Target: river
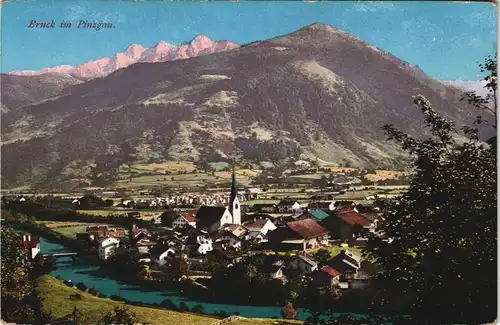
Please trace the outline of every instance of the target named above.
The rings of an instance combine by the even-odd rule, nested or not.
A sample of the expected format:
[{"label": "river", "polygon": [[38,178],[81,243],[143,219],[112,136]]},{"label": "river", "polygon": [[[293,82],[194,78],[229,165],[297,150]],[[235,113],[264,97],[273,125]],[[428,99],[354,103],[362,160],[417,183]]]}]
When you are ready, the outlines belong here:
[{"label": "river", "polygon": [[[206,312],[212,314],[219,312],[234,313],[238,312],[242,317],[257,318],[272,318],[276,317],[281,318],[280,311],[281,307],[271,306],[246,306],[208,303],[188,300],[180,296],[176,293],[164,291],[154,291],[123,283],[113,279],[107,276],[105,271],[99,266],[93,265],[81,259],[77,259],[73,265],[70,258],[58,258],[57,267],[50,275],[57,276],[64,280],[70,280],[75,284],[82,281],[87,287],[96,289],[100,292],[109,297],[111,295],[118,295],[130,301],[145,303],[161,303],[164,299],[169,299],[178,306],[182,301],[191,308],[198,304],[202,304]],[[41,238],[41,254],[70,252],[67,248],[57,243]],[[303,320],[311,315],[303,309],[297,308],[297,319]]]}]

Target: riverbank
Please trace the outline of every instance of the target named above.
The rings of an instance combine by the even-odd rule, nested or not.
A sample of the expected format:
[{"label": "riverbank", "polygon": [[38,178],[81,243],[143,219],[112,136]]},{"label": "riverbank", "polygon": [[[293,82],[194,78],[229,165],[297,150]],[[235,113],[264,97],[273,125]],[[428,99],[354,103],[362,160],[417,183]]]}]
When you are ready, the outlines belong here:
[{"label": "riverbank", "polygon": [[[43,299],[43,311],[51,313],[53,317],[60,318],[72,313],[75,306],[81,312],[88,317],[92,323],[97,322],[109,311],[118,306],[124,305],[135,313],[141,323],[156,324],[202,325],[211,325],[217,322],[220,318],[209,315],[202,315],[186,312],[178,312],[158,308],[129,305],[122,302],[115,301],[108,299],[99,298],[66,285],[52,276],[45,275],[39,278],[37,282],[37,290]],[[271,319],[251,319],[243,318],[231,323],[233,325],[271,325],[276,324],[280,321]],[[79,294],[82,299],[77,301],[70,299],[70,296]],[[302,322],[294,320],[293,324],[301,324]]]}]

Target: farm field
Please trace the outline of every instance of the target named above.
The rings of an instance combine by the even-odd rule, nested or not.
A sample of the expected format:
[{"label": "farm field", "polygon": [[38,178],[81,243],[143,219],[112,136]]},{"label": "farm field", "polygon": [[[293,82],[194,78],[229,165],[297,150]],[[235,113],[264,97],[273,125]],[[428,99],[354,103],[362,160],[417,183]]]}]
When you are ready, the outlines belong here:
[{"label": "farm field", "polygon": [[152,210],[154,211],[148,210],[111,210],[103,209],[101,210],[77,210],[78,213],[99,216],[120,215],[125,217],[130,212],[139,212],[141,216],[141,218],[146,219],[151,219],[159,217],[164,211],[162,210]]},{"label": "farm field", "polygon": [[53,228],[53,231],[60,234],[65,237],[73,239],[76,238],[76,234],[79,233],[85,232],[86,226],[71,226],[69,227]]},{"label": "farm field", "polygon": [[[202,173],[173,174],[167,175],[163,174],[142,176],[133,177],[131,182],[129,182],[128,176],[125,175],[115,183],[115,186],[122,188],[133,188],[157,186],[162,186],[170,188],[195,187],[210,186],[230,182],[231,178],[231,172],[215,172],[214,175]],[[242,186],[247,186],[250,182],[249,176],[239,175],[237,177],[238,184]]]}]

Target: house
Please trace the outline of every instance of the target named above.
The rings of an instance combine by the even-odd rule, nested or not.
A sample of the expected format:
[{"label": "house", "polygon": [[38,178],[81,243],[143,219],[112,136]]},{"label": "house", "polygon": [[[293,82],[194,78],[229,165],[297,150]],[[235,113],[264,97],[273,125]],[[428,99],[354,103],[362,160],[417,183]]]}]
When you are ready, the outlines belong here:
[{"label": "house", "polygon": [[295,219],[299,220],[312,219],[316,221],[316,222],[320,222],[329,217],[329,214],[321,210],[308,210],[310,211],[306,211],[300,215]]},{"label": "house", "polygon": [[335,203],[334,201],[331,201],[327,202],[313,202],[309,204],[309,208],[311,209],[322,210],[333,211],[335,208]]},{"label": "house", "polygon": [[244,224],[244,225],[249,232],[249,237],[257,241],[262,241],[265,237],[269,231],[273,231],[277,228],[275,224],[268,218],[264,219],[260,219],[251,221]]},{"label": "house", "polygon": [[352,226],[356,226],[361,227],[371,232],[374,232],[376,228],[376,224],[367,219],[354,208],[350,207],[337,207],[333,212],[334,215],[348,224]]},{"label": "house", "polygon": [[319,224],[315,220],[309,219],[295,221],[286,223],[288,229],[291,235],[281,241],[287,243],[291,243],[298,244],[302,245],[303,250],[314,248],[318,247],[322,245],[327,246],[328,244],[329,234],[328,230],[324,228]]},{"label": "house", "polygon": [[282,200],[277,204],[277,208],[279,212],[286,213],[290,212],[297,213],[300,211],[301,211],[302,207],[300,203],[298,201],[292,200]]},{"label": "house", "polygon": [[179,217],[179,213],[177,211],[171,210],[167,210],[161,214],[159,218],[162,226],[172,228],[173,226],[173,221]]},{"label": "house", "polygon": [[330,260],[327,264],[332,268],[339,272],[342,278],[348,280],[353,279],[357,276],[358,270],[361,266],[362,259],[358,256],[351,252],[343,250],[337,255]]},{"label": "house", "polygon": [[252,211],[260,213],[266,212],[264,213],[271,213],[276,212],[278,208],[277,208],[276,204],[254,204],[252,207]]},{"label": "house", "polygon": [[197,212],[196,217],[196,228],[206,231],[210,233],[217,231],[223,224],[233,223],[233,218],[227,207],[219,206],[201,206]]},{"label": "house", "polygon": [[340,272],[327,265],[328,266],[324,266],[317,271],[314,276],[313,281],[313,282],[316,286],[329,287],[329,288],[334,287],[338,285],[340,280]]},{"label": "house", "polygon": [[152,261],[156,267],[162,267],[168,264],[169,260],[174,256],[175,256],[175,250],[171,247],[167,245],[163,244],[160,244],[155,246],[150,250],[151,258]]},{"label": "house", "polygon": [[113,255],[114,255],[118,246],[120,241],[117,238],[113,237],[108,237],[101,239],[99,242],[99,247],[98,254],[100,259],[105,260],[106,260]]},{"label": "house", "polygon": [[187,236],[185,243],[186,247],[188,247],[190,251],[194,254],[204,255],[213,250],[213,243],[212,239],[208,233],[204,231],[197,229],[193,228]]},{"label": "house", "polygon": [[134,222],[132,229],[133,236],[134,242],[137,242],[143,239],[151,237],[151,235],[149,232],[146,228],[138,228],[136,224]]},{"label": "house", "polygon": [[295,255],[291,260],[289,264],[289,269],[299,270],[308,274],[313,272],[317,270],[318,268],[318,262],[311,258],[305,255],[299,254],[300,255]]},{"label": "house", "polygon": [[245,235],[247,235],[249,231],[248,230],[245,226],[237,224],[226,224],[221,227],[221,229],[229,231],[238,238],[243,239],[245,238]]},{"label": "house", "polygon": [[180,215],[172,221],[172,226],[174,229],[179,228],[183,228],[191,226],[191,227],[195,228],[196,226],[196,220],[194,216],[190,214],[186,214],[184,215]]},{"label": "house", "polygon": [[282,283],[286,283],[287,279],[283,271],[285,268],[283,261],[278,261],[269,266],[268,270],[267,272],[272,279],[276,279],[282,281]]},{"label": "house", "polygon": [[231,249],[241,250],[242,246],[242,239],[237,236],[230,231],[228,230],[220,230],[220,231],[216,233],[213,237],[213,241],[222,245],[222,248],[224,249],[233,248]]},{"label": "house", "polygon": [[140,254],[144,254],[149,253],[152,247],[156,246],[157,243],[147,238],[143,238],[136,242],[136,245],[135,245],[137,249]]},{"label": "house", "polygon": [[258,188],[246,188],[244,194],[245,200],[255,200],[259,199],[260,194],[262,193],[262,189]]},{"label": "house", "polygon": [[141,200],[135,203],[135,208],[138,209],[149,209],[151,206],[151,201],[147,200]]},{"label": "house", "polygon": [[32,260],[39,254],[40,250],[40,236],[23,235],[21,240],[26,251],[26,253],[28,257],[28,259]]}]

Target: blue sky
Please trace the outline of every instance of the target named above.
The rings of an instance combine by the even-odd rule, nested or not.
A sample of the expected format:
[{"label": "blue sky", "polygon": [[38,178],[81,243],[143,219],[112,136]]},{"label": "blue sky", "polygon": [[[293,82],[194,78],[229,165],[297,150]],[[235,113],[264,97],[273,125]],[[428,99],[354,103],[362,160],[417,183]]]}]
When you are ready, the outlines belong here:
[{"label": "blue sky", "polygon": [[[429,76],[446,80],[478,80],[481,74],[477,65],[486,55],[495,53],[497,38],[497,9],[488,3],[433,2],[354,2],[348,1],[326,2],[274,2],[252,1],[228,2],[191,2],[151,1],[139,2],[54,0],[50,1],[39,0],[35,2],[9,2],[2,6],[2,72],[17,70],[34,70],[65,64],[76,65],[103,57],[109,57],[124,50],[132,42],[149,48],[161,40],[174,44],[189,40],[198,34],[204,34],[214,39],[227,39],[241,44],[289,33],[315,22],[325,23],[355,35],[367,42],[391,53],[411,64],[418,64]],[[54,19],[57,24],[64,20],[74,23],[83,20],[114,23],[115,28],[97,31],[90,29],[27,29],[31,19],[46,21]]]}]

